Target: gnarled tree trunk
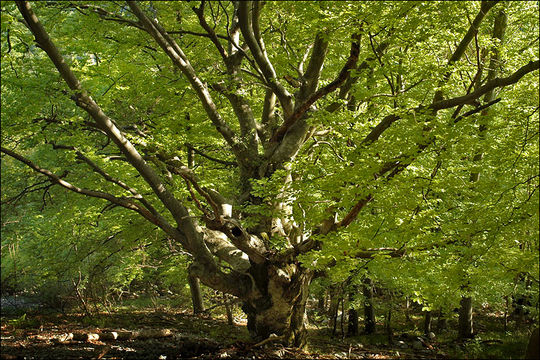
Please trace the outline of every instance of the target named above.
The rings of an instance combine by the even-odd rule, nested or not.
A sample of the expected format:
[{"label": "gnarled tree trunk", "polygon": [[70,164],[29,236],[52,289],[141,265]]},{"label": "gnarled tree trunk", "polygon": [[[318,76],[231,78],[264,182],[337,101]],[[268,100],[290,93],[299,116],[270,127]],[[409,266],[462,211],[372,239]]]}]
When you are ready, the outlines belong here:
[{"label": "gnarled tree trunk", "polygon": [[289,281],[283,269],[279,269],[268,265],[254,267],[259,269],[258,274],[252,272],[253,287],[248,297],[244,302],[242,307],[248,318],[247,326],[250,333],[255,339],[264,339],[274,334],[282,338],[281,342],[289,346],[302,347],[306,345],[305,311],[308,294],[308,288],[312,278],[312,272],[298,267],[294,269],[288,268],[293,271]]}]

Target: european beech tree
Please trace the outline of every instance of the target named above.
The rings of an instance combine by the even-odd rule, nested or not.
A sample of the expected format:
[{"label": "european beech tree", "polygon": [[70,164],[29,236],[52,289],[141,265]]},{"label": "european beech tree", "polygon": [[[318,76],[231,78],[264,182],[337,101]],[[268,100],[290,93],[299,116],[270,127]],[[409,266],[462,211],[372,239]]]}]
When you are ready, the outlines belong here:
[{"label": "european beech tree", "polygon": [[[306,345],[305,310],[310,282],[317,276],[333,273],[350,274],[368,261],[373,261],[372,276],[382,279],[385,270],[388,284],[416,289],[428,301],[435,301],[424,280],[437,275],[441,291],[460,290],[465,298],[481,287],[481,269],[490,268],[491,274],[526,272],[521,265],[538,263],[533,251],[538,233],[538,3],[532,2],[465,1],[461,2],[259,2],[255,1],[181,2],[15,2],[2,3],[2,174],[20,171],[19,162],[57,186],[143,218],[191,256],[190,274],[205,285],[240,298],[252,335],[262,340],[275,333],[285,345]],[[495,28],[505,18],[504,42]],[[502,252],[510,260],[497,262]],[[409,266],[399,279],[399,268]]]}]

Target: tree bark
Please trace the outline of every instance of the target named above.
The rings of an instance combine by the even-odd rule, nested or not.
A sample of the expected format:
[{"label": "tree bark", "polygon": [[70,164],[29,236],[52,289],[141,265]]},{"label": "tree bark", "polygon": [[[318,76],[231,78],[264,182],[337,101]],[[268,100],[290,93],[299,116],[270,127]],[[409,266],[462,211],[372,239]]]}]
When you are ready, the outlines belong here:
[{"label": "tree bark", "polygon": [[367,334],[371,334],[375,332],[375,315],[373,303],[373,285],[371,279],[367,278],[364,281],[363,291],[364,297],[364,332]]},{"label": "tree bark", "polygon": [[428,336],[431,331],[432,325],[432,315],[431,311],[425,311],[424,318],[424,334]]},{"label": "tree bark", "polygon": [[472,297],[462,297],[460,304],[458,326],[458,330],[459,338],[461,339],[474,338],[473,329],[473,320]]},{"label": "tree bark", "polygon": [[388,341],[389,344],[393,344],[394,342],[392,324],[392,303],[390,303],[390,306],[387,313],[385,328],[386,333]]},{"label": "tree bark", "polygon": [[526,350],[525,359],[540,359],[540,337],[539,328],[535,328],[532,333],[529,339],[529,342]]},{"label": "tree bark", "polygon": [[188,274],[188,282],[190,289],[193,308],[194,315],[195,314],[203,313],[204,309],[203,300],[201,291],[200,286],[200,282],[198,278],[192,274]]},{"label": "tree bark", "polygon": [[329,319],[329,328],[334,330],[332,333],[335,333],[335,328],[336,326],[338,309],[340,296],[339,289],[338,287],[331,287],[329,293],[330,300],[328,301],[330,302],[328,311]]},{"label": "tree bark", "polygon": [[440,333],[447,328],[447,318],[446,318],[444,313],[443,313],[442,309],[439,309],[438,315],[437,326],[437,332]]},{"label": "tree bark", "polygon": [[290,277],[286,278],[283,269],[278,269],[268,264],[264,264],[251,271],[253,282],[253,288],[251,294],[243,303],[242,310],[246,313],[248,321],[247,327],[251,336],[257,340],[265,339],[274,334],[281,337],[281,344],[302,348],[307,344],[306,315],[305,310],[308,297],[309,285],[313,276],[311,271],[297,267],[293,269]]},{"label": "tree bark", "polygon": [[228,295],[222,292],[224,304],[226,311],[227,321],[228,325],[234,325],[234,319],[232,313],[231,302]]},{"label": "tree bark", "polygon": [[504,327],[504,332],[506,332],[508,327],[508,316],[509,304],[509,300],[508,296],[505,296],[505,307],[503,323]]},{"label": "tree bark", "polygon": [[318,300],[317,308],[320,313],[324,313],[325,309],[325,298],[326,294],[325,293],[321,295]]},{"label": "tree bark", "polygon": [[358,312],[356,308],[351,304],[354,300],[354,295],[356,292],[356,288],[355,286],[350,290],[349,295],[349,304],[348,319],[347,336],[354,336],[358,335],[359,329]]},{"label": "tree bark", "polygon": [[406,305],[405,314],[405,318],[407,323],[409,323],[411,322],[410,315],[410,301],[409,297],[406,297],[406,302],[405,307]]}]

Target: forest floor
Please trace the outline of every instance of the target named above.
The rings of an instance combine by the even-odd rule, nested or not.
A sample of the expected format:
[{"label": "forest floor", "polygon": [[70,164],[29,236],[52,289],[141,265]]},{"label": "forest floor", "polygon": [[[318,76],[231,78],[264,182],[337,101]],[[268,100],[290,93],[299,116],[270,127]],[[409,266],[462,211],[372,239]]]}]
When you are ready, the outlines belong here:
[{"label": "forest floor", "polygon": [[[212,359],[219,358],[266,359],[270,358],[357,359],[436,359],[459,358],[522,358],[527,340],[527,325],[520,328],[512,327],[512,334],[490,331],[487,325],[494,321],[488,313],[477,314],[476,318],[479,329],[484,331],[483,335],[466,343],[456,341],[453,334],[442,335],[431,340],[421,337],[417,326],[405,333],[395,328],[392,345],[384,333],[351,337],[332,336],[327,328],[316,326],[314,322],[309,326],[309,342],[307,350],[302,351],[269,343],[258,347],[249,337],[244,320],[237,318],[234,325],[229,325],[222,314],[195,316],[187,310],[175,310],[169,307],[150,307],[141,309],[128,308],[94,314],[90,317],[76,313],[42,313],[30,312],[1,316],[1,359],[177,359],[181,358]],[[113,340],[113,331],[119,336]],[[422,323],[419,316],[417,323]]]}]

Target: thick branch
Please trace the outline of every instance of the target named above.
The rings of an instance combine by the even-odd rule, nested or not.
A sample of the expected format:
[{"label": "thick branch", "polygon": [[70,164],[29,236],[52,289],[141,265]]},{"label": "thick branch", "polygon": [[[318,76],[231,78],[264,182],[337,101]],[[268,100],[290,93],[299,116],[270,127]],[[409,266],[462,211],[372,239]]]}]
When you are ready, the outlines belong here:
[{"label": "thick branch", "polygon": [[400,116],[394,114],[390,114],[383,118],[380,123],[376,125],[368,135],[363,139],[362,144],[366,145],[375,141],[379,138],[384,131],[390,127],[393,123],[399,119],[400,119]]},{"label": "thick branch", "polygon": [[239,79],[233,78],[232,83],[227,89],[219,84],[211,85],[212,89],[220,92],[227,98],[233,109],[237,119],[238,119],[240,127],[241,136],[248,149],[246,160],[251,156],[257,154],[257,125],[248,101],[245,96],[242,95],[240,91],[230,88],[234,88],[240,85]]},{"label": "thick branch", "polygon": [[470,42],[471,42],[477,32],[482,21],[489,10],[499,2],[500,0],[492,1],[482,0],[481,7],[477,15],[473,21],[467,32],[454,52],[448,63],[450,65],[455,62],[457,62],[461,58]]},{"label": "thick branch", "polygon": [[[351,75],[340,88],[338,98],[342,100],[346,99],[353,85],[358,81],[360,77],[359,75],[363,70],[370,69],[370,63],[376,59],[372,57],[367,57],[363,62],[359,64],[355,70],[354,75]],[[379,44],[375,50],[375,52],[379,57],[390,44],[387,39]],[[327,106],[325,110],[329,112],[334,112],[341,108],[341,103],[338,101],[336,101]]]},{"label": "thick branch", "polygon": [[356,203],[346,216],[337,224],[337,227],[345,227],[349,225],[358,215],[359,213],[367,203],[369,203],[372,199],[371,193],[370,195],[366,196]]},{"label": "thick branch", "polygon": [[261,123],[263,127],[263,135],[259,135],[264,144],[271,135],[277,126],[277,118],[275,113],[276,97],[274,93],[270,90],[267,90],[265,96],[261,118]]},{"label": "thick branch", "polygon": [[[495,78],[473,92],[462,96],[450,99],[438,101],[429,106],[428,108],[436,111],[462,105],[469,104],[480,98],[485,94],[495,89],[513,84],[519,81],[522,77],[531,72],[538,70],[540,66],[540,61],[532,61],[519,69],[511,75],[505,78]],[[393,114],[388,115],[364,138],[363,143],[368,144],[377,140],[385,130],[389,128],[393,123],[401,118],[400,116]],[[417,112],[424,110],[425,106],[420,106],[412,111]],[[492,106],[492,101],[489,103],[481,106]],[[474,109],[472,113],[476,113]]]},{"label": "thick branch", "polygon": [[229,273],[225,273],[219,269],[213,269],[197,261],[195,261],[190,267],[190,272],[198,277],[202,283],[212,288],[244,299],[249,293],[252,284],[249,276],[237,271],[233,271]]},{"label": "thick branch", "polygon": [[[448,61],[448,66],[452,65],[456,62],[460,60],[463,55],[469,44],[478,32],[479,27],[482,21],[489,10],[499,2],[500,0],[492,1],[482,0],[481,8],[469,28],[467,32],[454,52]],[[439,87],[445,84],[449,79],[452,73],[452,68],[444,74],[443,79],[439,83]],[[433,102],[437,102],[443,99],[443,94],[442,90],[437,90],[434,96]]]},{"label": "thick branch", "polygon": [[226,235],[222,232],[208,229],[204,229],[204,240],[212,253],[216,256],[229,264],[234,269],[241,272],[245,272],[249,269],[251,265],[248,257],[245,253],[241,251],[229,241]]},{"label": "thick branch", "polygon": [[295,122],[303,116],[306,112],[316,101],[337,89],[340,85],[344,83],[350,75],[350,70],[355,67],[357,62],[360,48],[359,40],[359,34],[353,35],[353,40],[351,44],[350,54],[347,61],[338,75],[336,79],[324,87],[320,89],[301,105],[296,107],[294,113],[287,117],[285,121],[280,128],[278,128],[272,137],[271,142],[277,142],[281,140],[289,129],[293,126]]},{"label": "thick branch", "polygon": [[258,238],[248,233],[236,219],[221,216],[220,221],[212,221],[209,219],[206,220],[207,227],[213,230],[218,230],[226,235],[234,246],[248,255],[249,259],[258,264],[264,263],[266,260],[265,254],[266,248],[263,242]]},{"label": "thick branch", "polygon": [[200,24],[203,28],[208,34],[211,41],[215,45],[225,64],[228,64],[228,60],[227,62],[228,55],[226,51],[223,47],[218,38],[215,32],[208,24],[205,19],[204,14],[204,9],[205,1],[201,1],[199,8],[193,7],[192,9],[198,17]]},{"label": "thick branch", "polygon": [[297,97],[297,103],[301,104],[309,98],[316,90],[318,85],[320,74],[321,73],[328,48],[328,41],[323,34],[319,32],[315,38],[311,58],[305,73],[303,76],[304,80]]},{"label": "thick branch", "polygon": [[531,72],[538,70],[540,67],[540,60],[531,61],[506,78],[496,78],[490,81],[470,94],[450,99],[438,101],[429,106],[430,109],[437,110],[445,109],[464,104],[468,104],[479,98],[483,95],[496,88],[504,87],[518,82],[522,77]]}]

